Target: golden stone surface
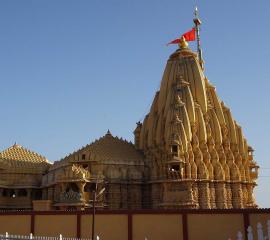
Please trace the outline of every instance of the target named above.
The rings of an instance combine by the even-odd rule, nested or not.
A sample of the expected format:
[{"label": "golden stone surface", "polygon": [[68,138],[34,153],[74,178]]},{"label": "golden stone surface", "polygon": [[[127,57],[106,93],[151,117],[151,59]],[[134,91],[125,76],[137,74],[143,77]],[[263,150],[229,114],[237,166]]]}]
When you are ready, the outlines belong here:
[{"label": "golden stone surface", "polygon": [[[138,122],[134,134],[135,140],[134,144],[115,137],[108,131],[106,135],[62,159],[51,164],[46,158],[23,147],[16,144],[0,153],[0,208],[7,209],[32,208],[32,201],[40,208],[68,209],[73,208],[80,209],[92,207],[93,191],[97,183],[97,192],[105,186],[105,192],[97,200],[97,206],[101,208],[118,209],[140,209],[144,208],[161,209],[198,208],[206,209],[215,208],[257,208],[253,195],[253,191],[258,175],[258,167],[253,158],[253,150],[248,144],[239,125],[234,119],[230,110],[218,97],[215,87],[208,81],[198,61],[197,54],[191,51],[183,42],[180,49],[171,55],[165,68],[159,91],[155,95],[150,111],[145,117],[143,123]],[[38,200],[44,201],[39,204]]]}]

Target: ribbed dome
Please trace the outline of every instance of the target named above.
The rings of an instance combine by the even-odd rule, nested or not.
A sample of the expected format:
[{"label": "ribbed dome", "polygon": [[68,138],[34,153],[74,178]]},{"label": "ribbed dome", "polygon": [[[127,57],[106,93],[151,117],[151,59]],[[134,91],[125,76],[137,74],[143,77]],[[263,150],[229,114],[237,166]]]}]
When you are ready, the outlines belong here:
[{"label": "ribbed dome", "polygon": [[12,172],[26,172],[41,173],[45,171],[47,171],[46,170],[50,164],[46,158],[17,144],[14,144],[14,145],[1,152],[0,153],[0,160],[1,168],[5,169]]},{"label": "ribbed dome", "polygon": [[[71,162],[76,163],[76,161],[94,161],[122,163],[126,164],[134,162],[134,163],[143,164],[143,155],[140,151],[136,150],[132,143],[117,137],[112,136],[112,135],[108,130],[107,134],[102,137],[101,138],[71,154],[63,159],[55,162],[51,169],[51,170],[63,166],[67,165]],[[85,155],[85,159],[81,159],[81,155]]]},{"label": "ribbed dome", "polygon": [[115,160],[138,161],[143,160],[143,156],[140,152],[135,149],[133,144],[117,137],[112,136],[110,132],[107,133],[107,134],[98,140],[94,142],[85,148],[84,150],[90,151],[94,156],[97,156],[99,160]]}]

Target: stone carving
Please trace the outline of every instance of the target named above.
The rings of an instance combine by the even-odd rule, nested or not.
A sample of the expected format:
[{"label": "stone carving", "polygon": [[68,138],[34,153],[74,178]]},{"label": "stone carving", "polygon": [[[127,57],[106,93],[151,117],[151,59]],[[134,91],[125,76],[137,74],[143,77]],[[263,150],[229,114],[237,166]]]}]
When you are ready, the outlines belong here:
[{"label": "stone carving", "polygon": [[[198,203],[198,208],[231,208],[256,207],[252,194],[257,176],[257,165],[253,162],[247,142],[243,135],[241,128],[234,120],[229,108],[218,98],[215,88],[206,78],[195,54],[185,46],[171,55],[165,69],[160,89],[156,95],[149,113],[145,118],[142,124],[137,125],[135,137],[135,145],[146,154],[146,158],[150,161],[150,175],[154,177],[150,180],[160,182],[170,179],[177,179],[181,182],[190,178],[193,182],[192,193],[194,201]],[[170,169],[175,166],[175,162],[169,157],[173,154],[178,158],[184,159],[183,164],[171,173]],[[157,173],[161,165],[164,169],[165,177]],[[171,206],[172,208],[178,201],[175,196],[171,196],[173,200]],[[254,168],[254,175],[249,169]],[[152,185],[152,191],[157,188]],[[166,189],[163,194],[169,194]],[[180,131],[182,126],[185,131]]]},{"label": "stone carving", "polygon": [[70,191],[64,192],[61,193],[59,198],[60,200],[60,202],[77,202],[81,201],[82,197],[82,194],[74,191],[71,189],[68,190]]}]

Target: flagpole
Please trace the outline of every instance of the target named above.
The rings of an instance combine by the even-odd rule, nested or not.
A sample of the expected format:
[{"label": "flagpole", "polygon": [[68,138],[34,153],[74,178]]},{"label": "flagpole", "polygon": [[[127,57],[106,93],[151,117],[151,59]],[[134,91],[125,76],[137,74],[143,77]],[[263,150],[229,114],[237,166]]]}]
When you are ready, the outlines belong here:
[{"label": "flagpole", "polygon": [[200,40],[200,26],[202,22],[201,21],[198,16],[198,9],[196,5],[194,13],[195,17],[193,20],[193,21],[195,25],[196,34],[197,38],[197,49],[199,60],[200,65],[202,69],[203,71],[204,69],[204,65],[203,67],[204,62],[202,56],[202,52]]}]

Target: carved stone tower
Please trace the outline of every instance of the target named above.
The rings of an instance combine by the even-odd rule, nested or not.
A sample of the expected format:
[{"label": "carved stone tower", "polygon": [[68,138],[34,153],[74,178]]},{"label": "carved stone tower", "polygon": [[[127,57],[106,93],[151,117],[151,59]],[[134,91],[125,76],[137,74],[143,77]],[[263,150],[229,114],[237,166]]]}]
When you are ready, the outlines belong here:
[{"label": "carved stone tower", "polygon": [[167,63],[161,83],[160,89],[156,94],[149,113],[145,117],[143,123],[138,125],[135,134],[135,144],[137,148],[143,151],[146,157],[146,163],[150,170],[149,182],[151,187],[152,208],[202,208],[206,209],[213,208],[252,208],[256,207],[253,195],[253,190],[257,176],[257,166],[252,157],[252,148],[248,146],[247,142],[242,133],[242,129],[233,118],[229,108],[218,98],[215,88],[205,77],[198,55],[190,50],[185,42],[181,42],[181,48],[171,55]]}]

